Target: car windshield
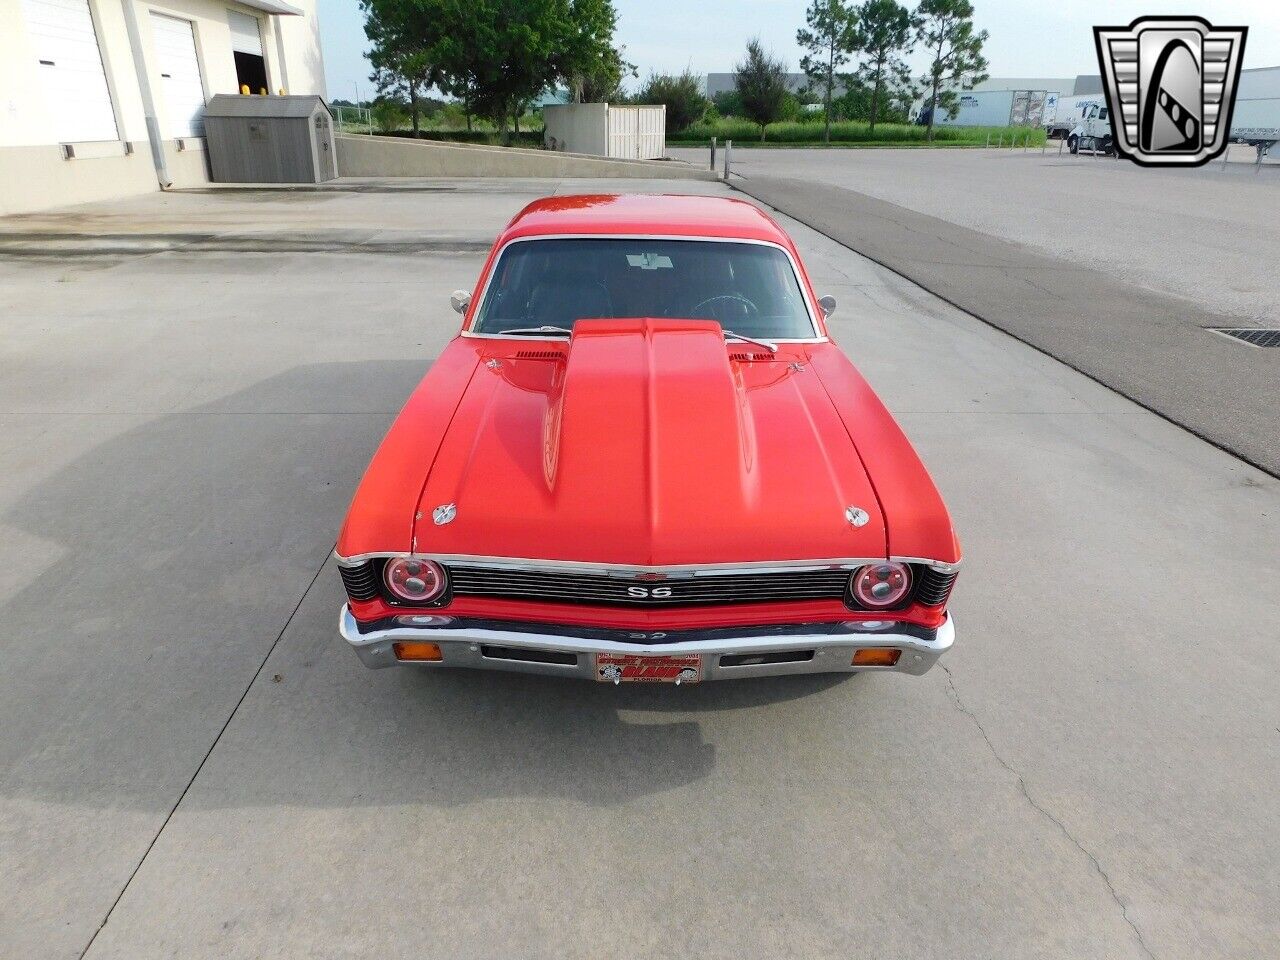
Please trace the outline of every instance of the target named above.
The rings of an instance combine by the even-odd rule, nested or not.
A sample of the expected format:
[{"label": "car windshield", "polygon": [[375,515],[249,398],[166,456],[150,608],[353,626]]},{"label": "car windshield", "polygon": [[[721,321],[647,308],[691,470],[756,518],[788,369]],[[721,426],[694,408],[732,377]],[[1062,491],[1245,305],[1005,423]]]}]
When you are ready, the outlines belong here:
[{"label": "car windshield", "polygon": [[511,243],[501,254],[472,328],[473,332],[494,334],[514,330],[525,332],[544,326],[569,330],[578,319],[651,317],[712,320],[745,337],[772,339],[806,339],[816,336],[795,272],[786,254],[779,248],[754,243],[695,240],[652,240],[640,238],[556,238]]}]

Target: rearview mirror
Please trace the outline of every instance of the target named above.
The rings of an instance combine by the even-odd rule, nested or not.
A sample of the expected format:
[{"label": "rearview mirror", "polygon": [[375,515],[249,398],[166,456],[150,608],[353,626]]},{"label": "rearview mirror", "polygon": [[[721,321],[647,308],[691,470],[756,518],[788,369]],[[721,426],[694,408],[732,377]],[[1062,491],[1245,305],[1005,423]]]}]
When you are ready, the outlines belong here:
[{"label": "rearview mirror", "polygon": [[829,317],[833,315],[837,305],[834,297],[830,295],[826,295],[819,299],[819,305],[823,311],[825,317]]},{"label": "rearview mirror", "polygon": [[451,305],[456,312],[460,314],[464,314],[468,308],[471,298],[471,294],[464,290],[457,290],[452,293],[450,299]]}]

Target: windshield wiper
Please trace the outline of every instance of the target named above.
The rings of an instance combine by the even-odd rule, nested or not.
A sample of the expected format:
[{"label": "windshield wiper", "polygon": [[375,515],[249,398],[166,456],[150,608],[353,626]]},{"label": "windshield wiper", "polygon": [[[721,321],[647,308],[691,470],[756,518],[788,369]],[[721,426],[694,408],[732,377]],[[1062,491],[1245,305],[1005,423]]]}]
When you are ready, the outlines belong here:
[{"label": "windshield wiper", "polygon": [[558,326],[548,325],[544,325],[536,327],[516,328],[505,329],[498,331],[501,334],[524,335],[549,334],[555,334],[572,335],[572,330]]},{"label": "windshield wiper", "polygon": [[735,339],[754,344],[765,348],[772,353],[777,353],[778,347],[776,343],[746,336],[727,329],[721,328],[726,340]]}]

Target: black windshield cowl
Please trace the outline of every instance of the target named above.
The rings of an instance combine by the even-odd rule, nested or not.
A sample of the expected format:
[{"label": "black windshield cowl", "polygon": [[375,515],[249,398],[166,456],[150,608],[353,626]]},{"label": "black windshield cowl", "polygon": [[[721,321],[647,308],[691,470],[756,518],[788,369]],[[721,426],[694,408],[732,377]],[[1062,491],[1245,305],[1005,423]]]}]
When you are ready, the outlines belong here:
[{"label": "black windshield cowl", "polygon": [[568,336],[572,334],[572,330],[567,328],[549,325],[544,325],[536,327],[512,328],[506,328],[497,332],[506,335],[547,335]]}]

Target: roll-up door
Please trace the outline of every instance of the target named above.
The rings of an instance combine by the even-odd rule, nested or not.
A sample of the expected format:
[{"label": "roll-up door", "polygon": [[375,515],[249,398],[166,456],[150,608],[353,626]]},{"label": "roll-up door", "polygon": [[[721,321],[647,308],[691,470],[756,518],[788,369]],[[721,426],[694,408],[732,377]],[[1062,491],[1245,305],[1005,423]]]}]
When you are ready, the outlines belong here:
[{"label": "roll-up door", "polygon": [[120,137],[88,0],[22,0],[27,29],[39,66],[38,76],[48,104],[54,136],[61,143],[116,140]]},{"label": "roll-up door", "polygon": [[231,33],[232,50],[262,57],[263,53],[259,20],[255,17],[235,11],[228,10],[228,16]]},{"label": "roll-up door", "polygon": [[251,94],[258,94],[269,89],[259,19],[233,10],[227,11],[231,35],[231,42],[236,70],[238,89],[246,86]]},{"label": "roll-up door", "polygon": [[192,22],[152,12],[151,19],[156,63],[160,74],[159,82],[164,108],[162,132],[165,139],[172,139],[203,136],[203,114],[205,106],[205,93],[200,71]]}]

